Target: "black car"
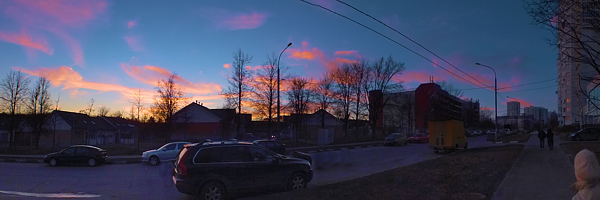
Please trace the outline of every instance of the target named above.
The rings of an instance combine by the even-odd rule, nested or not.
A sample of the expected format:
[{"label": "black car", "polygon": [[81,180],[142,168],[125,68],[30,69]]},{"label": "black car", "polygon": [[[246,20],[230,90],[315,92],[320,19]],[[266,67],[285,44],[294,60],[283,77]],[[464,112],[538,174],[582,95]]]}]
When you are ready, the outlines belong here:
[{"label": "black car", "polygon": [[44,156],[44,162],[47,163],[51,166],[55,166],[59,164],[86,164],[92,167],[107,162],[108,158],[106,150],[102,149],[98,147],[87,145],[74,145],[57,152],[49,154]]},{"label": "black car", "polygon": [[568,139],[573,141],[592,140],[599,140],[600,142],[600,128],[584,128],[577,132],[571,134]]},{"label": "black car", "polygon": [[236,141],[221,141],[217,142],[208,142],[186,145],[181,151],[176,159],[173,179],[176,189],[182,193],[197,196],[201,199],[222,199],[226,196],[242,193],[253,193],[266,190],[270,191],[274,189],[299,190],[306,187],[307,183],[311,181],[313,176],[313,171],[309,162],[305,160],[281,155],[273,152],[262,146],[248,142]]},{"label": "black car", "polygon": [[[286,149],[285,144],[283,144],[279,142],[271,140],[256,140],[252,143],[257,144],[263,146],[272,151],[279,154],[284,155],[288,155]],[[312,157],[308,154],[301,152],[296,151],[292,151],[290,155],[293,157],[303,159],[309,161],[310,164],[312,164]]]}]

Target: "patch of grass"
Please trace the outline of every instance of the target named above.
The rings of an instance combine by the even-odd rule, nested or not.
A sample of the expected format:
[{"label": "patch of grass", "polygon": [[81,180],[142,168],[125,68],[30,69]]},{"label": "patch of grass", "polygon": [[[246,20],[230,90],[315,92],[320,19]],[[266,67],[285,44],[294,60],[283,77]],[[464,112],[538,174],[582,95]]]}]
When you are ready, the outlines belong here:
[{"label": "patch of grass", "polygon": [[250,199],[271,199],[275,200],[284,199],[451,199],[490,199],[523,150],[524,145],[507,145],[501,146],[471,149],[435,159],[422,162],[398,168],[372,175],[352,180],[297,191],[273,194],[255,197]]},{"label": "patch of grass", "polygon": [[583,142],[579,141],[575,141],[571,142],[564,142],[559,144],[561,149],[567,154],[570,156],[572,162],[577,153],[583,149],[587,149],[595,153],[598,159],[600,160],[600,142],[595,141],[591,142],[587,141]]},{"label": "patch of grass", "polygon": [[505,136],[500,139],[500,141],[504,142],[517,141],[520,143],[524,143],[527,142],[532,135],[533,134],[515,134],[513,135]]}]

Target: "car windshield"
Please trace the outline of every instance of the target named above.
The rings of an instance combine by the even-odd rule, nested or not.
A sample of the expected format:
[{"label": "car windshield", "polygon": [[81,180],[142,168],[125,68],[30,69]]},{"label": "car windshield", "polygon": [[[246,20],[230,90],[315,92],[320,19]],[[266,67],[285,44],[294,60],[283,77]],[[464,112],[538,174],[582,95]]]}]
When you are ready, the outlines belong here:
[{"label": "car windshield", "polygon": [[390,135],[385,138],[391,139],[395,138],[400,134],[394,133]]}]

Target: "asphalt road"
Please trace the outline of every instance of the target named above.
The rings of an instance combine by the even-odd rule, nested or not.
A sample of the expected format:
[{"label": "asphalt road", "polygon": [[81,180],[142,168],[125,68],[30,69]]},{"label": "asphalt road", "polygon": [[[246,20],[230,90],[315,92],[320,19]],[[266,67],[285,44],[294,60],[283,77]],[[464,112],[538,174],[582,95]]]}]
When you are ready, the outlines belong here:
[{"label": "asphalt road", "polygon": [[[171,175],[171,164],[164,163],[156,167],[141,163],[135,164],[122,164],[102,165],[97,167],[77,166],[67,166],[51,167],[46,164],[26,163],[10,163],[2,162],[0,166],[0,199],[24,199],[75,198],[110,199],[193,199],[192,197],[178,192],[173,185]],[[314,161],[314,179],[309,183],[310,187],[348,180],[364,176],[442,156],[429,149],[427,144],[410,144],[406,146],[362,148],[358,149],[311,153]],[[491,144],[485,141],[485,135],[469,139],[469,147],[487,146]]]}]

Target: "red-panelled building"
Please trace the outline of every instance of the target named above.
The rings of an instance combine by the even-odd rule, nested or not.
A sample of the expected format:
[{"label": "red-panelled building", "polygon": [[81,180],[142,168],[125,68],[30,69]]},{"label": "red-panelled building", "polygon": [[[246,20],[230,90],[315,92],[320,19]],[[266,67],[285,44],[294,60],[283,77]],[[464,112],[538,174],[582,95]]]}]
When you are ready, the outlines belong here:
[{"label": "red-panelled building", "polygon": [[426,83],[420,85],[415,91],[415,128],[421,132],[425,132],[428,128],[428,120],[447,120],[452,119],[459,120],[463,120],[462,108],[463,100],[456,97],[443,90],[440,86],[435,83]]}]

